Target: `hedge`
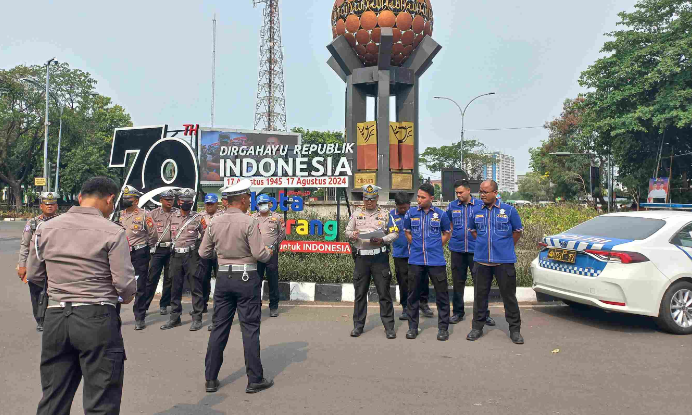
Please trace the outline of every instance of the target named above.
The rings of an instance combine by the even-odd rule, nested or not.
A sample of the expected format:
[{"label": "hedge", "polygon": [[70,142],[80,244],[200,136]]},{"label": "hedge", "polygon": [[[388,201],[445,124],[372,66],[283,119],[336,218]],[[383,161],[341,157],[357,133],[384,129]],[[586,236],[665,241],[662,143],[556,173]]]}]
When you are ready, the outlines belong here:
[{"label": "hedge", "polygon": [[[517,208],[525,228],[524,233],[517,247],[518,261],[516,265],[517,269],[518,286],[529,287],[533,284],[530,272],[530,263],[537,257],[539,250],[538,244],[544,236],[552,235],[562,232],[598,215],[594,210],[574,205],[559,205],[544,207],[523,207]],[[280,269],[280,280],[285,281],[327,283],[352,283],[353,261],[351,255],[330,254],[295,253],[280,253],[279,259]],[[445,256],[447,260],[447,269],[449,284],[452,285],[450,253],[445,247]],[[316,236],[289,235],[289,240],[316,240]],[[346,240],[342,233],[346,226],[346,221],[341,221],[342,241]],[[394,276],[394,264],[390,256],[390,265]],[[310,220],[314,218],[303,215],[299,218]],[[472,286],[472,279],[468,278],[467,284]],[[396,283],[396,277],[394,277],[392,284]]]}]

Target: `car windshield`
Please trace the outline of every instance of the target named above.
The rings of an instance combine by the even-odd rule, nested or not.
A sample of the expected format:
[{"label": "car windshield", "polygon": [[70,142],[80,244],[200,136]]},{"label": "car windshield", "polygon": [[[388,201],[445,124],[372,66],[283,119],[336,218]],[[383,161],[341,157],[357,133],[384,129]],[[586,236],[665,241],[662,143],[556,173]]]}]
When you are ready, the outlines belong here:
[{"label": "car windshield", "polygon": [[665,220],[636,217],[620,216],[600,216],[583,223],[563,233],[629,240],[640,240],[648,238],[655,233],[665,225]]}]

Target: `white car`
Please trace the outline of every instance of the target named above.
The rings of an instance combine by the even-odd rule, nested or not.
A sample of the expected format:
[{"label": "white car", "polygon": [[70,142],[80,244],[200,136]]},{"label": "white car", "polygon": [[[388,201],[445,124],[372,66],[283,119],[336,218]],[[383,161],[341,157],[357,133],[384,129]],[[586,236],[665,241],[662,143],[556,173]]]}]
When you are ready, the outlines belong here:
[{"label": "white car", "polygon": [[677,334],[692,334],[692,213],[679,211],[645,211],[602,215],[579,225],[561,234],[543,238],[543,249],[532,263],[533,289],[538,293],[544,293],[561,299],[571,306],[589,305],[607,310],[655,317],[658,324],[662,329]]}]

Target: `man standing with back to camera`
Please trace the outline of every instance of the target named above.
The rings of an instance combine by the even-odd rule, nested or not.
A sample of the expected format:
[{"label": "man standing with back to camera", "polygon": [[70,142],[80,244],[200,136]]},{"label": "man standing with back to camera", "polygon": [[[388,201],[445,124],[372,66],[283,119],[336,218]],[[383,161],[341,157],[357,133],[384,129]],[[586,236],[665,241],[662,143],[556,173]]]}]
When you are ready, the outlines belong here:
[{"label": "man standing with back to camera", "polygon": [[48,305],[45,318],[46,324],[42,340],[41,363],[40,367],[43,396],[38,406],[37,415],[69,414],[76,389],[84,376],[83,401],[85,414],[119,414],[122,395],[125,353],[121,329],[121,320],[115,308],[120,296],[126,305],[133,300],[136,290],[134,270],[130,261],[130,252],[124,228],[106,219],[112,214],[119,189],[113,181],[105,177],[96,177],[84,182],[79,197],[80,206],[71,208],[68,212],[53,220],[43,223],[37,228],[28,261],[29,277],[35,284],[42,285],[47,274],[48,282]]},{"label": "man standing with back to camera", "polygon": [[[457,200],[451,202],[446,211],[452,225],[452,236],[449,243],[449,248],[451,255],[453,286],[454,291],[453,298],[453,312],[449,324],[456,324],[464,320],[465,315],[464,306],[464,295],[468,272],[471,271],[473,279],[473,260],[476,241],[469,228],[469,223],[474,220],[474,209],[481,206],[482,202],[472,197],[469,182],[465,180],[458,180],[453,184]],[[488,314],[485,325],[495,326],[495,322]]]},{"label": "man standing with back to camera", "polygon": [[213,327],[209,340],[205,363],[206,392],[216,392],[219,387],[218,377],[223,361],[223,356],[236,310],[238,311],[243,341],[246,371],[248,382],[246,393],[256,393],[273,386],[274,381],[265,379],[260,357],[261,289],[262,282],[257,272],[257,261],[267,262],[273,254],[274,247],[267,247],[263,244],[258,221],[247,214],[250,204],[250,180],[244,179],[237,184],[224,189],[228,196],[229,206],[226,213],[216,218],[207,226],[199,251],[200,258],[210,259],[216,249],[219,265],[219,273],[215,281]]}]

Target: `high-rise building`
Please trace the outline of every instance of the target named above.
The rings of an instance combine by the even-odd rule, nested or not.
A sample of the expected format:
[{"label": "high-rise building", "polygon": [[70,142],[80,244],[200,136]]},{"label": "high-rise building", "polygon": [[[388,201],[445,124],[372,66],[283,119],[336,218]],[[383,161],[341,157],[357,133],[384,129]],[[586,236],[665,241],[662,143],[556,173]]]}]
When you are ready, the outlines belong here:
[{"label": "high-rise building", "polygon": [[492,159],[489,163],[484,164],[481,171],[482,175],[482,179],[488,180],[489,179],[495,180],[498,184],[499,191],[501,191],[513,193],[517,191],[517,185],[515,171],[515,164],[514,157],[499,152],[495,152],[487,155]]}]

